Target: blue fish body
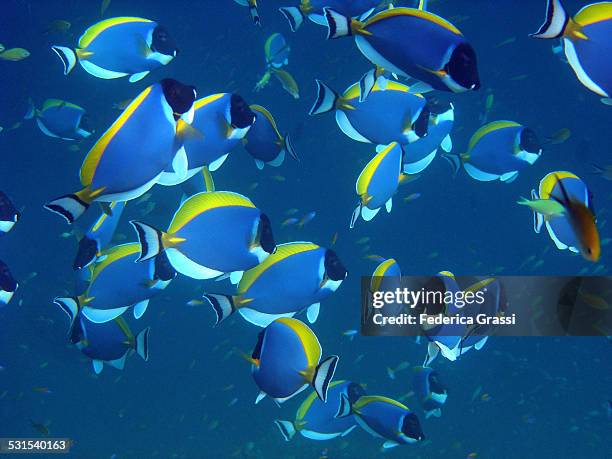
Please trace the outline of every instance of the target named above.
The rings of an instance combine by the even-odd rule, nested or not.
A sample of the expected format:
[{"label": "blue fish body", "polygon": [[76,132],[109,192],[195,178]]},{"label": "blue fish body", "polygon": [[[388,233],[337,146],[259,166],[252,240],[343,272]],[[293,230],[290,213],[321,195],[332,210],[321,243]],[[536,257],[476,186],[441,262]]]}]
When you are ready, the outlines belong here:
[{"label": "blue fish body", "polygon": [[480,128],[474,135],[470,141],[470,146],[467,154],[468,159],[464,161],[464,167],[467,173],[473,178],[480,181],[500,180],[508,183],[514,180],[522,170],[531,165],[540,157],[542,151],[528,151],[523,149],[520,144],[522,136],[527,128],[517,123],[509,121],[495,121]]},{"label": "blue fish body", "polygon": [[82,140],[90,136],[91,132],[80,125],[86,114],[83,108],[71,103],[55,99],[49,99],[43,104],[43,108],[38,113],[36,119],[38,126],[45,135],[66,140]]},{"label": "blue fish body", "polygon": [[267,40],[264,47],[265,51],[266,64],[276,68],[280,68],[288,64],[288,60],[290,53],[290,47],[282,34],[278,33],[273,33]]},{"label": "blue fish body", "polygon": [[439,417],[440,413],[440,409],[445,403],[447,399],[447,391],[439,381],[439,377],[436,371],[429,367],[416,367],[414,370],[412,385],[416,396],[419,400],[426,414],[426,417],[434,416]]},{"label": "blue fish body", "polygon": [[72,333],[72,342],[78,345],[82,353],[93,360],[112,361],[122,358],[134,345],[133,340],[134,338],[124,320],[119,318],[103,323],[95,323],[90,321],[80,313],[77,317]]},{"label": "blue fish body", "polygon": [[280,133],[273,117],[265,108],[258,106],[250,106],[255,114],[256,120],[244,139],[245,150],[257,161],[274,165],[278,162],[282,162],[284,155],[280,157],[284,150],[284,138]]},{"label": "blue fish body", "polygon": [[343,95],[341,99],[355,109],[337,109],[336,114],[336,120],[343,132],[354,140],[382,145],[387,145],[394,141],[403,145],[413,142],[418,138],[412,128],[424,107],[427,101],[420,95],[410,93],[408,87],[399,83],[389,82],[385,91],[376,84],[365,101],[359,103],[359,84],[352,85]]}]

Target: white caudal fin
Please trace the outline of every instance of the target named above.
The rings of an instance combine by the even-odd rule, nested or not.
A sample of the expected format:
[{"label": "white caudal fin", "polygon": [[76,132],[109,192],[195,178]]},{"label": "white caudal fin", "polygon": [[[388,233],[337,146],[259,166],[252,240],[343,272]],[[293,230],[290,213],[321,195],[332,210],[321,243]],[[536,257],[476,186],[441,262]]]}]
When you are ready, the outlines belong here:
[{"label": "white caudal fin", "polygon": [[312,384],[317,395],[325,403],[327,399],[327,391],[330,383],[333,378],[339,358],[338,356],[333,355],[320,362],[316,369],[313,377]]},{"label": "white caudal fin", "polygon": [[216,294],[206,294],[202,297],[209,302],[216,316],[216,320],[215,325],[217,325],[231,315],[236,309],[232,297],[228,295]]},{"label": "white caudal fin", "polygon": [[552,39],[562,37],[569,19],[569,18],[562,5],[560,0],[548,0],[546,15],[545,20],[537,32],[530,34],[530,37],[541,39]]},{"label": "white caudal fin", "polygon": [[335,109],[338,98],[338,94],[331,88],[321,81],[317,79],[316,81],[317,87],[317,97],[312,107],[309,112],[309,115],[313,115],[325,113],[329,112]]},{"label": "white caudal fin", "polygon": [[274,422],[277,426],[286,441],[290,441],[292,439],[296,432],[295,426],[294,426],[293,422],[282,420],[275,420]]},{"label": "white caudal fin", "polygon": [[350,26],[351,18],[345,16],[331,8],[324,8],[324,12],[325,18],[327,23],[328,31],[327,39],[334,39],[352,35],[351,27]]},{"label": "white caudal fin", "polygon": [[147,327],[140,332],[136,337],[135,348],[136,352],[143,360],[148,361],[149,355],[149,339],[150,327]]},{"label": "white caudal fin", "polygon": [[359,216],[361,213],[361,204],[359,203],[353,212],[351,218],[349,228],[352,229],[353,229]]},{"label": "white caudal fin", "polygon": [[[534,210],[533,213],[533,224],[534,232],[538,234],[541,232],[541,229],[544,223],[544,219],[542,214],[539,213]],[[537,200],[538,198],[537,192],[533,189],[531,191],[531,199],[533,200]]]},{"label": "white caudal fin", "polygon": [[261,21],[257,8],[256,3],[254,3],[249,5],[249,11],[254,24],[258,26],[261,26]]},{"label": "white caudal fin", "polygon": [[53,200],[45,204],[44,208],[61,216],[70,224],[74,223],[89,207],[89,204],[80,199],[76,194],[68,194]]},{"label": "white caudal fin", "polygon": [[77,56],[75,52],[71,49],[67,47],[57,46],[52,46],[51,48],[60,59],[62,62],[64,69],[64,75],[68,75],[72,71],[76,64],[77,60]]},{"label": "white caudal fin", "polygon": [[359,98],[359,102],[364,102],[371,92],[373,88],[376,83],[377,78],[376,77],[376,69],[374,68],[364,74],[359,81],[360,94]]},{"label": "white caudal fin", "polygon": [[345,393],[341,393],[340,398],[339,407],[337,412],[334,417],[337,418],[342,418],[351,415],[352,411],[351,405],[350,401],[348,397]]},{"label": "white caudal fin", "polygon": [[141,247],[140,255],[137,261],[142,262],[155,257],[164,250],[162,240],[163,232],[147,224],[133,220],[129,222],[135,230]]},{"label": "white caudal fin", "polygon": [[297,31],[303,22],[304,16],[300,9],[297,7],[282,7],[278,9],[285,17],[289,23],[289,25],[292,31],[295,32]]},{"label": "white caudal fin", "polygon": [[295,161],[300,162],[300,159],[293,145],[292,140],[289,134],[286,134],[284,138],[284,148],[287,152]]},{"label": "white caudal fin", "polygon": [[64,298],[56,298],[52,301],[69,317],[69,334],[71,330],[72,330],[76,316],[77,316],[79,308],[79,303],[77,298],[73,297],[66,297]]},{"label": "white caudal fin", "polygon": [[461,159],[459,155],[447,153],[448,154],[442,154],[442,157],[448,162],[452,169],[453,175],[454,178],[457,174],[460,168],[461,164]]}]

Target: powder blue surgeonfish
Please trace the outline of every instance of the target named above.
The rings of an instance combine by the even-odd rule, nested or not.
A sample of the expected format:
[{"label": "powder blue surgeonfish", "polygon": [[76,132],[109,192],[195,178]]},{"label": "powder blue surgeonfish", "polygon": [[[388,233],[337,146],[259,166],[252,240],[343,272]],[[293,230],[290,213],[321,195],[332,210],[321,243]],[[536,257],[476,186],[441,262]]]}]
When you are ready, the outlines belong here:
[{"label": "powder blue surgeonfish", "polygon": [[261,20],[258,12],[257,5],[257,0],[233,0],[240,5],[248,7],[252,19],[255,25],[261,26]]},{"label": "powder blue surgeonfish", "polygon": [[[401,269],[397,261],[393,258],[389,258],[379,263],[372,274],[369,289],[372,294],[375,292],[393,292],[402,287],[401,282]],[[379,313],[386,317],[396,316],[402,313],[405,305],[400,302],[387,302],[387,300],[381,308],[372,308],[369,312],[369,314]],[[384,334],[388,331],[392,335],[398,331],[393,325],[388,325],[384,327],[380,327],[380,333]]]},{"label": "powder blue surgeonfish", "polygon": [[221,93],[211,95],[195,101],[193,121],[191,124],[201,135],[188,138],[184,144],[188,165],[188,170],[186,175],[170,166],[161,176],[158,182],[163,185],[173,185],[181,183],[199,171],[206,165],[212,173],[220,168],[232,150],[239,145],[255,121],[255,115],[250,109],[246,101],[239,94]]},{"label": "powder blue surgeonfish", "polygon": [[347,395],[342,395],[343,399],[337,417],[354,415],[359,425],[367,432],[374,436],[385,439],[383,446],[384,450],[402,444],[413,444],[425,439],[418,417],[408,407],[397,401],[387,397],[374,395],[364,395],[352,404]]},{"label": "powder blue surgeonfish", "polygon": [[360,52],[373,64],[399,76],[415,78],[423,83],[419,92],[433,89],[456,92],[480,89],[480,81],[478,73],[476,53],[460,31],[452,24],[443,18],[421,9],[407,8],[394,8],[380,12],[363,22],[349,17],[331,8],[325,8],[325,16],[328,28],[328,40],[353,35]]},{"label": "powder blue surgeonfish", "polygon": [[121,218],[125,206],[125,202],[112,202],[108,207],[110,214],[104,212],[94,222],[79,242],[78,250],[73,263],[73,270],[81,270],[95,261],[99,257],[102,250],[106,248],[110,243]]},{"label": "powder blue surgeonfish", "polygon": [[130,222],[138,234],[141,248],[140,261],[147,261],[164,251],[172,266],[180,273],[195,279],[209,279],[229,274],[233,282],[237,283],[244,271],[255,267],[267,259],[276,249],[270,221],[267,216],[246,197],[232,192],[215,191],[196,194],[185,200],[176,212],[166,232],[161,231],[141,222],[134,221]]},{"label": "powder blue surgeonfish", "polygon": [[102,373],[104,363],[120,370],[124,368],[126,359],[135,351],[143,360],[147,361],[149,357],[149,337],[150,327],[145,328],[134,337],[127,323],[121,316],[104,323],[95,323],[88,320],[73,302],[63,302],[62,298],[53,301],[69,316],[70,324],[68,336],[71,342],[86,356],[92,360],[93,367],[96,374]]},{"label": "powder blue surgeonfish", "polygon": [[80,38],[76,49],[60,46],[53,46],[52,49],[62,61],[65,75],[71,72],[77,62],[90,74],[96,77],[104,79],[111,79],[129,76],[129,82],[136,82],[147,76],[149,72],[169,63],[177,55],[178,50],[174,41],[164,27],[151,20],[135,17],[117,17],[101,21],[88,28]]},{"label": "powder blue surgeonfish", "polygon": [[600,2],[586,5],[572,18],[565,11],[560,0],[548,0],[546,19],[544,23],[536,33],[529,36],[540,39],[561,39],[566,58],[579,81],[588,89],[602,97],[602,102],[607,105],[612,105],[612,63],[610,59],[612,35],[612,2]]},{"label": "powder blue surgeonfish", "polygon": [[66,140],[82,140],[87,138],[93,133],[93,129],[89,125],[89,119],[84,108],[72,103],[56,99],[47,99],[40,110],[36,110],[33,106],[25,119],[35,118],[39,128],[45,135]]},{"label": "powder blue surgeonfish", "polygon": [[353,84],[340,96],[332,89],[320,81],[316,80],[318,88],[317,98],[309,113],[312,115],[336,111],[336,121],[343,132],[355,141],[385,145],[395,142],[402,144],[407,144],[427,135],[429,119],[429,111],[427,107],[427,100],[420,94],[413,94],[410,87],[390,80],[384,90],[376,83],[367,99],[360,101],[360,89],[358,83]]},{"label": "powder blue surgeonfish", "polygon": [[289,45],[282,34],[278,33],[273,33],[266,41],[264,47],[265,57],[267,66],[271,66],[275,68],[280,68],[289,64],[289,60],[288,60],[291,49]]},{"label": "powder blue surgeonfish", "polygon": [[416,396],[424,410],[426,419],[432,416],[437,417],[441,417],[441,408],[446,402],[448,395],[448,391],[445,385],[440,380],[439,375],[436,371],[429,367],[418,366],[413,369],[413,375],[412,386]]},{"label": "powder blue surgeonfish", "polygon": [[18,287],[18,283],[13,277],[7,265],[0,259],[0,306],[7,305],[12,298]]},{"label": "powder blue surgeonfish", "polygon": [[279,317],[290,317],[306,309],[309,322],[314,323],[318,316],[321,302],[337,290],[347,275],[346,269],[334,251],[309,242],[294,242],[278,245],[277,250],[257,266],[245,272],[238,284],[237,294],[233,296],[214,294],[205,294],[204,299],[208,300],[213,308],[218,324],[237,310],[247,321],[264,328]]},{"label": "powder blue surgeonfish", "polygon": [[136,243],[128,243],[113,247],[103,252],[98,261],[87,268],[91,271],[90,281],[87,289],[83,294],[76,297],[58,298],[54,301],[70,305],[80,310],[87,319],[96,323],[108,322],[123,314],[129,307],[133,307],[134,318],[140,318],[145,312],[151,299],[168,286],[176,274],[163,253],[145,263],[136,263],[140,253],[140,245]]},{"label": "powder blue surgeonfish", "polygon": [[0,232],[5,233],[9,232],[11,230],[21,217],[21,213],[17,210],[11,200],[4,192],[0,191]]},{"label": "powder blue surgeonfish", "polygon": [[322,349],[317,337],[308,326],[296,319],[288,318],[278,318],[259,333],[257,343],[251,356],[246,359],[251,362],[252,376],[260,391],[255,403],[257,403],[267,396],[280,404],[304,390],[309,386],[313,387],[319,399],[326,403],[329,385],[332,380],[339,358],[333,355],[321,361]]},{"label": "powder blue surgeonfish", "polygon": [[138,198],[155,185],[164,170],[170,165],[179,176],[186,177],[188,167],[185,152],[181,145],[183,141],[193,130],[185,119],[190,121],[193,115],[193,105],[196,94],[195,88],[171,79],[165,79],[160,82],[148,87],[137,96],[90,150],[81,167],[80,174],[82,189],[76,193],[63,196],[46,204],[45,208],[62,216],[71,224],[84,213],[93,201],[111,202],[116,201],[126,201]]},{"label": "powder blue surgeonfish", "polygon": [[300,161],[292,144],[289,134],[282,136],[279,131],[276,123],[271,113],[263,107],[258,105],[251,105],[250,109],[255,114],[256,118],[255,122],[246,135],[243,140],[244,148],[254,159],[258,169],[263,169],[265,164],[275,167],[280,166],[283,162],[287,152],[294,160]]},{"label": "powder blue surgeonfish", "polygon": [[326,403],[317,398],[317,392],[312,392],[302,403],[298,409],[294,421],[278,420],[274,421],[286,441],[290,441],[297,431],[306,438],[314,440],[329,440],[340,436],[344,437],[350,433],[357,425],[355,418],[351,415],[344,417],[336,417],[343,401],[342,395],[346,396],[351,404],[355,402],[360,397],[366,394],[363,387],[356,383],[342,380],[332,382],[328,388]]},{"label": "powder blue surgeonfish", "polygon": [[431,112],[428,130],[428,135],[410,144],[410,146],[405,148],[405,152],[403,160],[403,173],[412,175],[420,173],[428,167],[434,159],[440,147],[444,152],[450,153],[452,149],[452,140],[450,134],[454,124],[454,108],[451,103],[450,106],[446,111]]},{"label": "powder blue surgeonfish", "polygon": [[[558,171],[547,174],[540,182],[538,192],[532,191],[532,199],[563,199],[563,194],[559,182],[561,182],[568,196],[572,199],[583,204],[587,209],[592,207],[590,192],[585,183],[577,176],[571,172],[563,171]],[[559,250],[569,250],[575,253],[580,253],[581,246],[578,235],[572,226],[569,216],[565,214],[547,217],[534,211],[534,232],[540,233],[542,226],[546,226],[547,232]]]},{"label": "powder blue surgeonfish", "polygon": [[456,173],[462,163],[467,173],[473,178],[479,181],[488,181],[499,180],[503,182],[510,183],[515,180],[520,171],[535,163],[542,153],[542,145],[533,130],[513,121],[494,121],[483,126],[474,133],[470,140],[467,153],[459,155],[445,155]]},{"label": "powder blue surgeonfish", "polygon": [[365,19],[370,15],[381,2],[380,0],[300,0],[299,6],[282,7],[278,9],[288,20],[291,29],[294,33],[301,26],[305,17],[320,25],[325,25],[324,8],[329,7],[348,17]]},{"label": "powder blue surgeonfish", "polygon": [[397,142],[393,142],[379,152],[363,169],[356,182],[356,192],[359,197],[358,205],[353,213],[350,224],[352,229],[360,215],[366,221],[372,220],[383,206],[390,212],[392,208],[392,197],[396,192],[399,185],[406,177],[401,173],[402,166],[403,150]]}]

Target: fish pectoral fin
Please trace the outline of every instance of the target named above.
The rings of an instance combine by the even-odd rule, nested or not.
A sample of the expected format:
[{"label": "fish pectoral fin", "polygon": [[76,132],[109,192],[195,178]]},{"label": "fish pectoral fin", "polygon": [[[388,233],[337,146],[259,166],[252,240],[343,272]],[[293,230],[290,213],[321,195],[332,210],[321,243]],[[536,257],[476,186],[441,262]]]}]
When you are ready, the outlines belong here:
[{"label": "fish pectoral fin", "polygon": [[203,133],[182,119],[177,120],[176,132],[177,136],[180,140],[184,141],[190,139],[198,140],[202,140],[204,137]]}]

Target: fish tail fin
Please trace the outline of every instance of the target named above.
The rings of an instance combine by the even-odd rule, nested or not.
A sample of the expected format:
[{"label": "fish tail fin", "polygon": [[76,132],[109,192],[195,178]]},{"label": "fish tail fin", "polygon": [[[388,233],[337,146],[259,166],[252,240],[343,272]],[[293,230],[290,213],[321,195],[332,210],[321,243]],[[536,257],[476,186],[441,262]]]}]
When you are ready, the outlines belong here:
[{"label": "fish tail fin", "polygon": [[343,392],[340,396],[340,401],[339,405],[338,410],[334,417],[337,418],[343,418],[348,416],[352,414],[352,406],[349,397]]},{"label": "fish tail fin", "polygon": [[24,116],[24,119],[27,120],[33,119],[37,114],[37,111],[33,101],[30,97],[28,100],[28,105],[27,110]]},{"label": "fish tail fin", "polygon": [[327,25],[328,31],[327,39],[334,39],[353,35],[352,26],[352,19],[331,8],[324,8],[324,14]]},{"label": "fish tail fin", "polygon": [[599,165],[595,163],[591,163],[592,170],[591,173],[596,174],[601,174],[604,172],[604,168]]},{"label": "fish tail fin", "polygon": [[299,163],[300,161],[299,155],[297,153],[295,149],[291,139],[290,134],[286,134],[283,140],[284,146],[284,148],[287,152],[295,161]]},{"label": "fish tail fin", "polygon": [[296,428],[293,422],[284,420],[275,420],[274,422],[280,431],[286,441],[290,441],[296,433]]},{"label": "fish tail fin", "polygon": [[249,11],[254,24],[258,26],[261,26],[261,19],[258,12],[257,8],[257,4],[256,1],[252,1],[250,2],[249,3]]},{"label": "fish tail fin", "polygon": [[136,335],[135,348],[136,352],[143,360],[148,361],[149,355],[149,347],[148,349],[149,339],[150,327],[147,327]]},{"label": "fish tail fin", "polygon": [[102,190],[97,190],[93,192],[88,187],[76,193],[62,196],[44,204],[44,208],[61,216],[70,224],[74,223],[79,217],[81,217],[90,206],[94,199],[100,194]]},{"label": "fish tail fin", "polygon": [[538,31],[529,35],[530,37],[538,39],[553,39],[562,37],[570,20],[570,18],[563,7],[560,0],[548,0],[546,16],[544,23],[540,27]]},{"label": "fish tail fin", "polygon": [[129,222],[136,231],[141,248],[140,255],[137,261],[140,262],[148,260],[155,257],[165,250],[164,241],[164,237],[165,233],[147,224],[133,220]]},{"label": "fish tail fin", "polygon": [[292,32],[296,32],[302,24],[304,20],[304,15],[302,11],[301,11],[299,7],[282,7],[278,9],[285,17],[289,23],[290,29],[291,27]]},{"label": "fish tail fin", "polygon": [[214,311],[216,315],[216,321],[215,325],[217,325],[228,317],[235,312],[237,308],[234,301],[233,297],[229,295],[217,294],[204,294],[203,298],[209,302]]},{"label": "fish tail fin", "polygon": [[362,76],[362,77],[359,81],[360,94],[359,98],[359,102],[364,102],[371,92],[375,85],[377,81],[377,72],[376,68],[372,68]]},{"label": "fish tail fin", "polygon": [[462,163],[460,155],[451,153],[446,153],[442,154],[442,156],[449,164],[451,167],[453,174],[453,178],[454,176],[455,178],[458,173]]},{"label": "fish tail fin", "polygon": [[313,374],[312,384],[317,395],[325,403],[327,399],[327,391],[334,374],[339,358],[338,356],[332,355],[318,364]]},{"label": "fish tail fin", "polygon": [[73,328],[76,317],[80,308],[80,305],[78,297],[58,297],[53,300],[53,303],[60,307],[61,310],[68,316],[69,320],[69,335]]},{"label": "fish tail fin", "polygon": [[64,67],[64,75],[68,75],[74,68],[78,60],[77,52],[71,48],[60,46],[52,46],[51,48],[61,60]]},{"label": "fish tail fin", "polygon": [[316,81],[317,87],[317,97],[312,107],[309,112],[309,115],[315,115],[330,112],[336,108],[339,100],[339,97],[337,93],[323,82],[317,79]]},{"label": "fish tail fin", "polygon": [[[533,224],[534,232],[539,234],[544,223],[544,219],[543,215],[533,210]],[[531,200],[535,200],[539,199],[537,194],[535,190],[533,188],[531,191]],[[529,202],[524,198],[522,198],[523,200]]]}]

